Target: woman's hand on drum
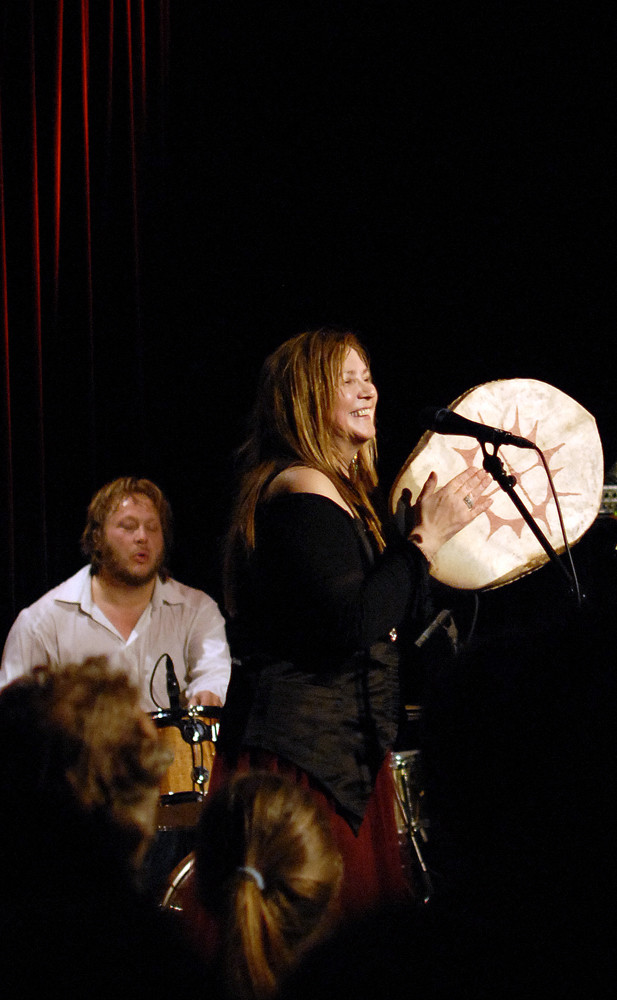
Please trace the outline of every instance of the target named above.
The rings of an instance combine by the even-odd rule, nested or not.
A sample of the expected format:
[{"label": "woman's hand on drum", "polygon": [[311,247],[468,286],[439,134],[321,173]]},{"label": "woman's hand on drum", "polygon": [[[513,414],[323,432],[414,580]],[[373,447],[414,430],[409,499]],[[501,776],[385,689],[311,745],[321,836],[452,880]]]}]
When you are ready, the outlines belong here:
[{"label": "woman's hand on drum", "polygon": [[436,489],[437,477],[436,472],[431,472],[419,495],[414,507],[415,523],[409,539],[417,545],[429,561],[434,557],[441,546],[463,528],[491,506],[493,500],[485,494],[492,481],[491,476],[482,469],[470,468],[457,475],[440,489]]}]

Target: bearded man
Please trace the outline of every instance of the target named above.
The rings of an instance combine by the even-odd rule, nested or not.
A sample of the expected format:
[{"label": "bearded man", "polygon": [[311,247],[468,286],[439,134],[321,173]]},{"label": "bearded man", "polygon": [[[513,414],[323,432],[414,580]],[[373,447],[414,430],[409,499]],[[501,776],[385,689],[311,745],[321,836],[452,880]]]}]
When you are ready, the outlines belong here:
[{"label": "bearded man", "polygon": [[103,486],[90,501],[81,549],[91,562],[19,614],[7,637],[0,669],[0,688],[39,665],[54,668],[92,656],[106,656],[111,665],[123,668],[140,691],[141,707],[145,712],[168,707],[176,695],[184,704],[221,706],[225,698],[231,666],[224,619],[215,601],[202,591],[184,585],[171,578],[165,564],[171,543],[171,509],[160,488],[148,480],[125,476]]}]

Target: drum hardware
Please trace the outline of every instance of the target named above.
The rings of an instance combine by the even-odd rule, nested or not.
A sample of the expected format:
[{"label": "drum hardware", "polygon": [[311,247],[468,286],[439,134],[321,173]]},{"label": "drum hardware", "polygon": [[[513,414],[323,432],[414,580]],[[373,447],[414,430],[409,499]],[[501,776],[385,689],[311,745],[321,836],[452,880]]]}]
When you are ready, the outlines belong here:
[{"label": "drum hardware", "polygon": [[480,445],[484,456],[483,467],[500,487],[508,496],[542,547],[549,558],[565,578],[570,595],[574,597],[578,606],[582,605],[583,598],[579,586],[563,521],[558,497],[554,487],[550,470],[543,454],[539,448],[534,449],[538,452],[545,469],[556,506],[564,543],[564,548],[568,558],[570,570],[567,569],[563,562],[530,512],[514,489],[517,483],[516,476],[507,474],[502,461],[497,455],[496,449],[492,454],[487,452],[484,442]]},{"label": "drum hardware", "polygon": [[603,486],[602,497],[602,502],[599,513],[617,516],[617,484],[606,484]]},{"label": "drum hardware", "polygon": [[421,648],[431,637],[437,630],[438,628],[443,627],[447,632],[450,625],[452,613],[450,609],[442,609],[438,614],[422,633],[418,637],[414,643],[417,648]]},{"label": "drum hardware", "polygon": [[[426,407],[419,416],[419,422],[423,431],[429,429],[441,434],[456,436],[472,437],[482,444],[491,443],[495,449],[506,444],[525,449],[535,449],[535,444],[528,439],[513,434],[500,428],[491,427],[484,423],[467,419],[456,412],[446,408]],[[463,498],[465,503],[471,508],[474,503],[469,495]]]},{"label": "drum hardware", "polygon": [[406,704],[404,707],[405,717],[409,722],[418,723],[421,721],[422,715],[422,706],[414,704]]},{"label": "drum hardware", "polygon": [[189,706],[185,709],[171,710],[159,710],[151,713],[151,718],[159,730],[171,727],[177,728],[184,742],[190,745],[204,742],[204,741],[216,743],[220,726],[218,719],[221,709],[211,706]]},{"label": "drum hardware", "polygon": [[206,784],[209,781],[210,773],[208,769],[201,765],[199,766],[195,766],[192,770],[192,779],[195,785],[202,789]]},{"label": "drum hardware", "polygon": [[174,712],[180,711],[180,687],[171,657],[166,653],[164,656],[166,667],[166,684],[170,710]]},{"label": "drum hardware", "polygon": [[183,741],[190,745],[200,743],[204,741],[215,742],[218,732],[218,723],[215,725],[211,723],[206,723],[195,715],[195,707],[191,707],[187,710],[187,714],[176,720],[171,721],[171,725],[177,725],[180,731]]},{"label": "drum hardware", "polygon": [[421,751],[415,750],[392,752],[390,765],[394,780],[398,833],[402,846],[406,846],[413,851],[418,866],[423,887],[423,902],[428,903],[434,892],[432,880],[423,856],[420,842],[427,843],[430,823],[423,811],[423,799],[424,795],[420,772],[420,763]]}]

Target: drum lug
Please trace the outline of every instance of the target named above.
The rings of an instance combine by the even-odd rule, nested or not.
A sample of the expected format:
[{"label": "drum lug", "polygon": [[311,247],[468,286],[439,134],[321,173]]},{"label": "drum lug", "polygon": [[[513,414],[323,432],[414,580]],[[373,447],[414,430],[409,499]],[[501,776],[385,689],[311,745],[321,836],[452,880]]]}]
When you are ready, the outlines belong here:
[{"label": "drum lug", "polygon": [[207,785],[210,776],[210,772],[206,767],[197,766],[192,769],[192,779],[194,784],[201,788]]},{"label": "drum lug", "polygon": [[212,727],[199,720],[189,719],[183,719],[180,731],[183,739],[186,743],[191,744],[200,743],[204,741],[212,742]]}]

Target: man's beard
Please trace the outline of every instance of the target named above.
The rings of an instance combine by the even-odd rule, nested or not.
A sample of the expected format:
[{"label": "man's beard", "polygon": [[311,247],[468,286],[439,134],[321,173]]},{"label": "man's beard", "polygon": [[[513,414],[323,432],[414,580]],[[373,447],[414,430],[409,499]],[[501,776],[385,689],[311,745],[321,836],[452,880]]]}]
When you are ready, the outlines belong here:
[{"label": "man's beard", "polygon": [[112,548],[105,541],[101,544],[100,563],[101,568],[107,576],[111,577],[114,582],[133,587],[138,587],[150,583],[159,573],[164,563],[164,552],[161,553],[158,559],[149,571],[145,574],[135,573],[117,561]]}]

